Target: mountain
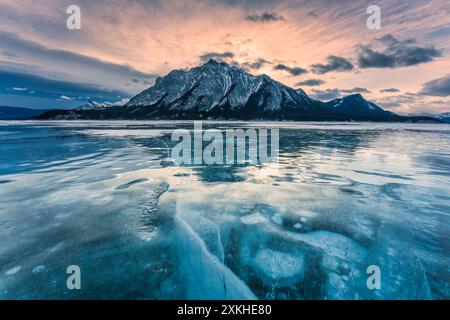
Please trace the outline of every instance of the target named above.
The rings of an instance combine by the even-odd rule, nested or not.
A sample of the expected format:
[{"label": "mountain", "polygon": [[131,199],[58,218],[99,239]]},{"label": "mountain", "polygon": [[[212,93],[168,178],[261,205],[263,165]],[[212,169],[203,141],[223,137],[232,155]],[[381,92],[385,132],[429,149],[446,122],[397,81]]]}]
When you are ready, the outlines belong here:
[{"label": "mountain", "polygon": [[343,98],[333,100],[327,103],[326,102],[327,107],[332,109],[336,112],[341,114],[345,114],[359,116],[371,115],[375,116],[388,117],[395,115],[392,112],[386,111],[381,108],[375,104],[364,99],[362,95],[358,94],[354,94]]},{"label": "mountain", "polygon": [[16,107],[8,107],[0,106],[0,120],[25,120],[40,116],[46,112],[48,111],[46,110],[41,110],[24,108]]},{"label": "mountain", "polygon": [[321,121],[325,120],[344,121],[416,121],[416,118],[407,118],[385,111],[376,105],[367,101],[360,95],[353,95],[325,103],[311,98],[301,89],[294,89],[276,81],[265,75],[254,76],[237,67],[212,60],[189,70],[174,70],[164,77],[158,78],[153,86],[132,98],[125,106],[115,106],[101,109],[75,110],[67,111],[59,110],[48,112],[39,118],[44,119],[147,119],[162,120],[175,119],[196,120],[200,119],[221,120],[312,120]]},{"label": "mountain", "polygon": [[109,102],[101,103],[96,102],[91,100],[90,99],[87,103],[76,108],[74,109],[77,110],[81,110],[79,111],[88,110],[103,110],[107,108],[109,108],[113,106],[113,104]]},{"label": "mountain", "polygon": [[165,77],[157,79],[154,86],[137,95],[126,104],[125,108],[130,113],[144,117],[171,119],[195,118],[256,119],[267,119],[296,113],[313,114],[321,111],[321,105],[307,96],[303,91],[295,90],[273,80],[265,75],[253,76],[238,68],[230,66],[226,63],[210,60],[208,63],[188,71],[174,70]]},{"label": "mountain", "polygon": [[445,112],[447,113],[441,113],[443,114],[436,115],[436,118],[446,123],[450,123],[450,112]]},{"label": "mountain", "polygon": [[421,116],[430,117],[435,119],[441,122],[448,123],[450,123],[450,112],[448,112],[437,114],[432,113],[428,112],[423,112],[419,113],[414,113],[409,115],[410,117],[414,117]]}]

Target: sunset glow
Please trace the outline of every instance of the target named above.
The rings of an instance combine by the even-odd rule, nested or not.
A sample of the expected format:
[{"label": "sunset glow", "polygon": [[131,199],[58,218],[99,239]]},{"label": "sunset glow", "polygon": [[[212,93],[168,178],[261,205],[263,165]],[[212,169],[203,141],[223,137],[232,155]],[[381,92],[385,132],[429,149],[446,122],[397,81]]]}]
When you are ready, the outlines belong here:
[{"label": "sunset glow", "polygon": [[[211,57],[243,68],[253,74],[265,74],[291,87],[304,89],[311,97],[325,101],[353,93],[359,93],[386,109],[399,113],[444,112],[450,109],[450,54],[450,2],[442,0],[376,1],[382,12],[382,25],[380,30],[369,30],[366,25],[368,7],[373,1],[306,1],[264,1],[207,0],[135,1],[116,0],[108,1],[60,0],[56,1],[2,0],[0,4],[0,71],[1,75],[0,96],[4,105],[40,108],[78,106],[90,98],[114,102],[129,98],[152,85],[157,76],[162,76],[174,69],[195,67]],[[72,4],[81,8],[82,30],[69,30],[66,26],[66,8]],[[34,76],[65,84],[53,93],[35,86],[28,76]],[[377,53],[392,60],[384,63],[364,64],[360,59],[369,53]],[[93,92],[83,91],[86,86],[91,88]],[[77,87],[76,93],[71,89],[72,85]]]}]

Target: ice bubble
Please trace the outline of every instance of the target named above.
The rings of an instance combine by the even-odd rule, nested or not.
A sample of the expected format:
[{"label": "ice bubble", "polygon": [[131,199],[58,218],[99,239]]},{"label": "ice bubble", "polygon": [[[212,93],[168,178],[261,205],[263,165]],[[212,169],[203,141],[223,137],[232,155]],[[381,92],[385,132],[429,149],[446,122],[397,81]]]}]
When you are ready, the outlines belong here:
[{"label": "ice bubble", "polygon": [[18,267],[15,267],[5,272],[5,275],[9,275],[8,276],[16,274],[17,272],[21,270],[21,266],[16,266]]},{"label": "ice bubble", "polygon": [[278,225],[282,225],[282,218],[280,214],[275,214],[271,219],[272,221]]},{"label": "ice bubble", "polygon": [[296,223],[296,225],[295,223],[293,227],[297,229],[300,229],[304,226],[300,223]]},{"label": "ice bubble", "polygon": [[355,241],[341,234],[323,230],[319,230],[305,234],[296,234],[296,238],[312,246],[322,250],[327,254],[331,256],[340,258],[344,260],[359,262],[363,261],[367,253],[364,247]]},{"label": "ice bubble", "polygon": [[265,220],[264,216],[262,216],[259,212],[257,213],[256,213],[248,215],[241,217],[241,222],[244,224],[250,225],[257,224],[264,222]]},{"label": "ice bubble", "polygon": [[43,271],[44,271],[45,267],[43,265],[39,265],[32,269],[32,273],[39,273]]}]

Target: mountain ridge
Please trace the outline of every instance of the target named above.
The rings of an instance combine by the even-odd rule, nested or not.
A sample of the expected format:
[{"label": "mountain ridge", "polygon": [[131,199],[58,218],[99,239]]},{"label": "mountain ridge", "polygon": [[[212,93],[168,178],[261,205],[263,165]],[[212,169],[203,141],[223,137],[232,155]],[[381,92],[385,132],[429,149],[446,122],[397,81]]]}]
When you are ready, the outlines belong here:
[{"label": "mountain ridge", "polygon": [[266,75],[251,75],[239,67],[231,66],[224,62],[219,62],[211,59],[204,64],[187,70],[173,70],[165,76],[157,78],[154,85],[131,98],[129,102],[122,106],[113,106],[106,108],[82,110],[54,110],[46,113],[38,119],[124,119],[147,120],[268,120],[281,121],[285,120],[302,121],[432,121],[432,118],[420,117],[407,118],[385,110],[375,104],[364,99],[363,95],[357,94],[326,102],[322,102],[311,98],[301,89],[294,89],[275,80]]},{"label": "mountain ridge", "polygon": [[19,107],[4,106],[0,106],[0,120],[26,120],[32,118],[37,117],[47,112],[48,110],[39,109],[35,109]]},{"label": "mountain ridge", "polygon": [[83,111],[88,110],[101,110],[109,108],[113,106],[113,104],[109,102],[100,103],[92,100],[88,100],[88,102],[74,109],[75,110]]}]

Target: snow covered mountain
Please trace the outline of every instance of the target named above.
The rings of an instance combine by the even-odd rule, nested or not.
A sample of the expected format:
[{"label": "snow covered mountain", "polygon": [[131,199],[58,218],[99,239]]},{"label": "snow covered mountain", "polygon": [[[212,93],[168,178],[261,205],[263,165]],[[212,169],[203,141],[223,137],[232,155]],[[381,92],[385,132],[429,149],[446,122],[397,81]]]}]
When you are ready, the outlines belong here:
[{"label": "snow covered mountain", "polygon": [[107,108],[109,108],[113,106],[113,104],[108,102],[102,103],[100,103],[90,100],[85,104],[74,109],[77,110],[81,110],[79,111],[88,110],[103,110]]},{"label": "snow covered mountain", "polygon": [[447,113],[443,113],[436,116],[437,118],[438,119],[446,123],[450,123],[450,112],[445,112]]},{"label": "snow covered mountain", "polygon": [[179,70],[173,71],[163,78],[158,78],[154,86],[148,89],[131,99],[129,103],[125,105],[126,109],[135,114],[143,114],[152,118],[184,118],[194,116],[201,118],[237,118],[241,119],[270,118],[276,115],[295,113],[303,113],[307,114],[320,112],[322,105],[310,98],[301,90],[295,90],[273,80],[265,75],[253,76],[239,68],[231,66],[223,62],[211,60],[205,64],[187,71]]},{"label": "snow covered mountain", "polygon": [[54,110],[43,115],[42,119],[158,119],[162,120],[175,119],[196,120],[200,119],[221,120],[283,120],[306,121],[310,120],[323,121],[419,121],[426,117],[403,117],[384,110],[375,104],[365,100],[361,95],[353,95],[325,103],[311,98],[301,89],[294,89],[276,81],[265,75],[254,76],[237,67],[221,62],[210,60],[209,62],[189,70],[175,70],[163,77],[158,78],[153,86],[137,95],[123,106],[117,106],[103,107],[91,102],[88,106],[69,111],[59,110]]},{"label": "snow covered mountain", "polygon": [[368,115],[379,116],[385,116],[387,117],[395,115],[392,112],[386,111],[381,108],[375,104],[371,102],[364,99],[362,95],[358,94],[354,94],[343,98],[333,100],[327,103],[326,102],[327,107],[338,113],[351,115],[362,116]]}]

